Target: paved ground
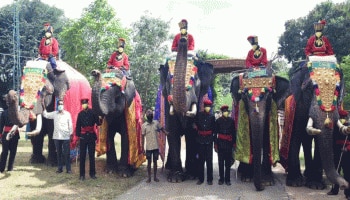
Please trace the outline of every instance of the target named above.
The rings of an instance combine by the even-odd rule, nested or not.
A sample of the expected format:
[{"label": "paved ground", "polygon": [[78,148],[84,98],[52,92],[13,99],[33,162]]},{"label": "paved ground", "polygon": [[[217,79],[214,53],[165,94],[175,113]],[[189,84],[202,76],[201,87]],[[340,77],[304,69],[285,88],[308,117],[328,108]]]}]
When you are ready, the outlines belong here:
[{"label": "paved ground", "polygon": [[326,194],[329,190],[329,186],[327,189],[319,191],[310,189],[305,187],[294,188],[285,186],[285,176],[284,169],[279,165],[273,169],[275,176],[276,185],[265,187],[265,191],[258,192],[256,191],[253,183],[244,183],[237,179],[236,178],[236,169],[239,163],[235,163],[231,170],[231,179],[232,185],[230,186],[217,184],[218,178],[218,172],[217,155],[214,151],[214,185],[209,185],[205,182],[201,185],[196,185],[197,180],[187,180],[181,183],[169,183],[166,179],[166,171],[158,170],[160,182],[156,182],[146,183],[146,179],[136,186],[115,199],[123,200],[127,199],[134,200],[148,199],[157,200],[203,200],[253,200],[257,199],[262,200],[297,200],[301,199],[310,200],[319,200],[328,199],[335,200],[346,199],[342,191],[341,190],[337,196],[329,196]]}]

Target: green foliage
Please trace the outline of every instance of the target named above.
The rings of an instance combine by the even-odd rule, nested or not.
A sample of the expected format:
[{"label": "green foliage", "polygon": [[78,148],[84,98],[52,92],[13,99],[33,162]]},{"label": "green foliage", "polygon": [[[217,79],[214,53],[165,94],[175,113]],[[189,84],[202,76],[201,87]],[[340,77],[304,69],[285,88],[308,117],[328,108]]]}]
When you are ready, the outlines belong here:
[{"label": "green foliage", "polygon": [[345,110],[350,110],[350,94],[346,91],[349,91],[350,85],[350,55],[343,57],[342,62],[340,65],[342,70],[345,84],[345,94],[343,102],[344,102],[343,105]]},{"label": "green foliage", "polygon": [[285,31],[280,37],[279,42],[280,46],[278,54],[283,56],[290,62],[305,59],[304,49],[306,45],[307,41],[310,36],[314,34],[313,23],[321,19],[325,19],[327,23],[323,32],[324,35],[328,37],[338,60],[339,60],[344,56],[348,55],[350,44],[346,42],[350,39],[350,34],[347,28],[350,24],[350,14],[349,16],[350,1],[335,4],[330,1],[327,1],[317,5],[313,10],[309,12],[307,16],[296,19],[292,19],[285,22]]},{"label": "green foliage", "polygon": [[165,43],[169,38],[168,34],[169,30],[169,22],[164,21],[159,18],[155,18],[146,12],[140,19],[140,20],[132,24],[133,51],[130,56],[132,76],[136,87],[141,96],[142,102],[145,108],[149,108],[153,107],[157,94],[158,87],[160,82],[159,68],[161,64],[164,64],[166,55],[169,53],[169,48]]},{"label": "green foliage", "polygon": [[20,55],[20,64],[23,68],[27,60],[32,60],[38,56],[38,48],[41,38],[44,36],[43,31],[43,22],[50,22],[54,29],[54,38],[61,30],[62,25],[66,20],[63,14],[63,10],[45,4],[38,0],[17,0],[16,2],[0,8],[0,62],[0,74],[4,75],[8,79],[0,81],[0,95],[4,94],[9,89],[16,89],[12,88],[14,59],[13,55],[14,51],[14,43],[15,41],[13,35],[15,21],[14,20],[14,10],[18,12],[19,31]]},{"label": "green foliage", "polygon": [[93,69],[97,69],[102,70],[106,68],[107,62],[110,56],[117,48],[118,38],[122,37],[126,39],[125,53],[129,52],[131,48],[128,44],[128,36],[129,30],[122,27],[120,20],[116,18],[116,14],[112,7],[108,4],[107,0],[96,0],[90,4],[88,8],[84,10],[81,18],[76,21],[71,21],[66,24],[63,30],[60,34],[61,42],[61,48],[64,52],[64,60],[68,63],[77,68],[83,74],[88,77]]}]

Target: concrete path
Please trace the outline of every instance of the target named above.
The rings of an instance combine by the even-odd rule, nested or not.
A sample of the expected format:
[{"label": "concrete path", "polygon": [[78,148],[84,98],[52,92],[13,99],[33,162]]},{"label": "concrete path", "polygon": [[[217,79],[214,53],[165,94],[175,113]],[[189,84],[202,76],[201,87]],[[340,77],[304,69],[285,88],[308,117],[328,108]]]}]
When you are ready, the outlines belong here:
[{"label": "concrete path", "polygon": [[[231,200],[297,200],[301,199],[306,200],[336,200],[345,199],[345,197],[342,190],[337,196],[329,196],[326,194],[329,190],[330,185],[326,190],[314,190],[304,187],[299,187],[297,188],[285,186],[285,176],[284,169],[278,164],[273,170],[275,177],[275,186],[267,186],[264,191],[258,192],[256,191],[253,183],[245,183],[240,181],[238,176],[236,180],[236,170],[238,165],[238,161],[231,169],[231,186],[223,185],[218,185],[219,174],[218,169],[217,155],[214,151],[214,170],[214,178],[213,185],[208,185],[205,180],[202,185],[196,185],[197,180],[187,180],[181,183],[169,183],[166,179],[166,170],[162,171],[158,168],[160,182],[156,182],[146,183],[146,179],[136,186],[132,188],[116,198],[122,200],[141,200],[145,199],[160,200]],[[185,155],[184,150],[181,155]],[[158,166],[162,165],[160,162]]]}]

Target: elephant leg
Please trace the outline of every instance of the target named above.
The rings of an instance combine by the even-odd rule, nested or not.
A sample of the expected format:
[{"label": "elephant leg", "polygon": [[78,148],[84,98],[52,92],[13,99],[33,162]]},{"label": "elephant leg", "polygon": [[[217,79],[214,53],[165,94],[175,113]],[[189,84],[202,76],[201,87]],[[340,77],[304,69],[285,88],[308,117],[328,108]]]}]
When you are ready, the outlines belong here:
[{"label": "elephant leg", "polygon": [[121,134],[121,156],[119,162],[119,167],[118,171],[119,171],[121,176],[124,177],[129,177],[133,175],[134,171],[135,171],[133,167],[130,166],[128,162],[129,152],[129,141],[127,132],[125,127],[124,125],[121,131],[120,130]]},{"label": "elephant leg", "polygon": [[288,166],[287,170],[288,172],[286,180],[286,185],[289,186],[296,187],[300,187],[304,185],[304,182],[302,174],[301,175],[300,162],[299,156],[300,150],[302,137],[301,136],[302,130],[295,130],[297,131],[293,131],[291,138],[289,151],[288,156]]},{"label": "elephant leg", "polygon": [[197,153],[196,149],[198,149],[197,146],[197,144],[195,140],[195,133],[190,131],[185,135],[186,145],[186,158],[185,163],[186,175],[191,179],[195,179],[197,176],[198,178],[198,164]]},{"label": "elephant leg", "polygon": [[241,181],[244,182],[251,182],[253,178],[253,165],[241,162],[239,163],[238,172],[240,173],[241,177]]},{"label": "elephant leg", "polygon": [[315,142],[314,156],[312,160],[311,161],[311,166],[308,170],[308,173],[304,173],[305,177],[306,177],[306,181],[305,185],[310,188],[313,189],[315,189],[322,190],[326,188],[326,184],[323,179],[322,176],[323,174],[322,163],[319,150],[319,145],[316,143]]},{"label": "elephant leg", "polygon": [[267,131],[266,130],[264,134],[263,147],[263,151],[262,170],[262,184],[265,186],[270,186],[275,185],[275,182],[273,176],[272,170],[272,166],[270,160],[270,139],[269,135]]},{"label": "elephant leg", "polygon": [[33,149],[32,155],[30,161],[30,163],[45,163],[46,159],[44,155],[43,157],[43,150],[44,136],[43,132],[40,132],[39,135],[33,136],[30,138],[32,145],[32,151]]},{"label": "elephant leg", "polygon": [[169,136],[168,134],[169,154],[168,152],[169,157],[171,157],[169,165],[170,172],[169,173],[167,179],[170,182],[181,182],[185,180],[185,177],[183,172],[181,160],[180,156],[181,144],[181,136],[178,134],[174,132],[170,132]]},{"label": "elephant leg", "polygon": [[109,130],[107,134],[108,134],[107,143],[106,161],[106,169],[107,173],[111,173],[116,172],[118,168],[117,157],[115,146],[115,144],[114,140],[116,132],[112,131]]}]

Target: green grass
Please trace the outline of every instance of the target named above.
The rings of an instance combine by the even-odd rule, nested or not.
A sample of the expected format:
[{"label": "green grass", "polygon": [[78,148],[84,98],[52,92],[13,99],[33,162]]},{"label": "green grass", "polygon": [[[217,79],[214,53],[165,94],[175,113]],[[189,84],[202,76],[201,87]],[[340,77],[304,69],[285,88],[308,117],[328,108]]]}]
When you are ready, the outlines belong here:
[{"label": "green grass", "polygon": [[[31,157],[32,148],[30,140],[25,140],[24,133],[21,133],[21,138],[18,147],[13,171],[9,172],[6,171],[0,174],[0,199],[31,199],[35,200],[46,199],[113,199],[141,181],[146,177],[145,163],[136,171],[133,177],[127,178],[120,177],[118,174],[108,174],[104,171],[105,169],[106,158],[103,156],[96,158],[96,173],[97,179],[93,180],[88,176],[89,168],[88,157],[86,163],[86,181],[79,181],[79,163],[73,162],[72,165],[72,174],[63,173],[59,174],[55,173],[57,167],[52,167],[45,164],[33,164],[29,163],[30,155]],[[44,155],[47,156],[47,136],[44,145]],[[117,146],[116,144],[117,154],[120,152],[118,137],[116,137]]]}]

